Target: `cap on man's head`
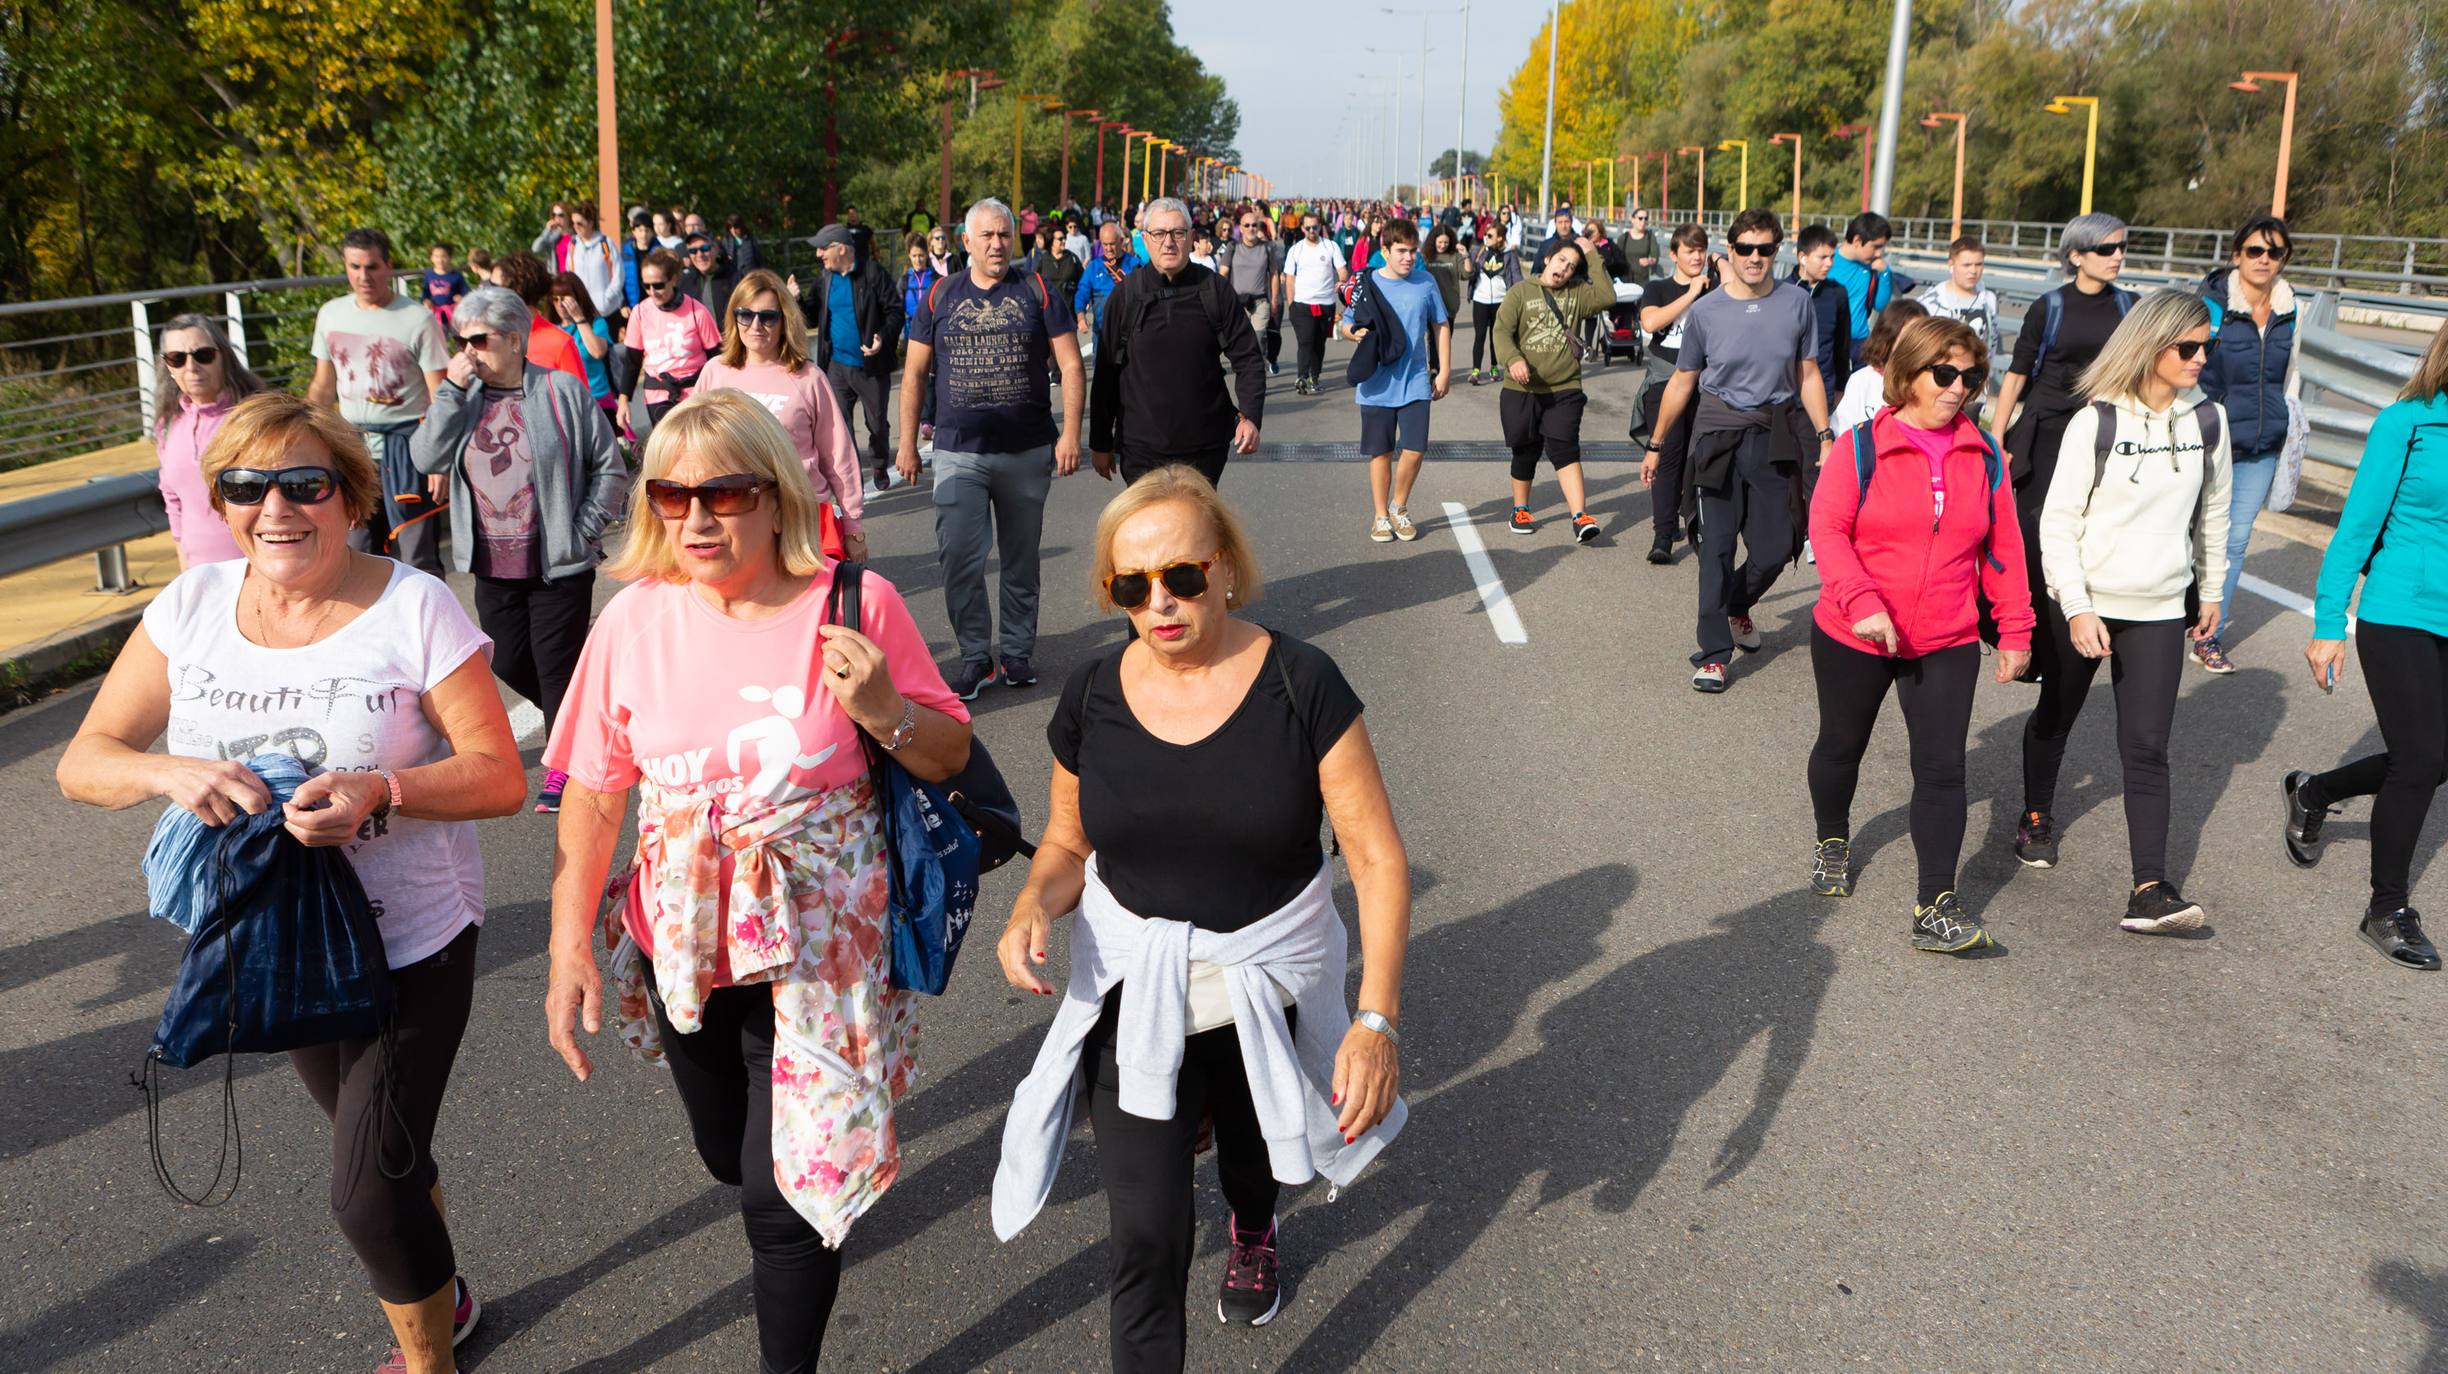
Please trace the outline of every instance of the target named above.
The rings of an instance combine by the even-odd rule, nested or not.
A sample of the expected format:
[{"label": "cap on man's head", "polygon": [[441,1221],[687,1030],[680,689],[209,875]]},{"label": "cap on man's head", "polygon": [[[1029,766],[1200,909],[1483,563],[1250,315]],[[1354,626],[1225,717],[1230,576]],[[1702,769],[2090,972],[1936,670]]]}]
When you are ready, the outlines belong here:
[{"label": "cap on man's head", "polygon": [[855,245],[855,237],[846,225],[837,223],[824,226],[814,237],[815,246],[820,250],[836,246],[850,247]]}]

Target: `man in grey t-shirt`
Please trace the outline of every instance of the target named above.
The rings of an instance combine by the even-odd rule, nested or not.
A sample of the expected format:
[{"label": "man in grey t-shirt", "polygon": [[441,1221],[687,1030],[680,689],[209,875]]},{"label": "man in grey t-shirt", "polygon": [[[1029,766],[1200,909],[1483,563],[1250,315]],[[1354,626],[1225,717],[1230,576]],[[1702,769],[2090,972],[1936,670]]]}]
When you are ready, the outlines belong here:
[{"label": "man in grey t-shirt", "polygon": [[[1693,685],[1698,692],[1723,692],[1733,650],[1757,651],[1762,642],[1750,614],[1800,547],[1791,511],[1798,493],[1802,505],[1832,442],[1825,389],[1816,361],[1816,311],[1809,296],[1795,285],[1771,279],[1781,229],[1774,212],[1755,208],[1738,214],[1729,233],[1731,273],[1720,290],[1704,295],[1686,311],[1676,371],[1661,397],[1642,471],[1643,483],[1653,482],[1660,463],[1659,436],[1670,434],[1688,406],[1697,406],[1690,430],[1690,462],[1699,499],[1700,594]],[[1738,574],[1734,560],[1737,535],[1748,553]]]},{"label": "man in grey t-shirt", "polygon": [[1269,375],[1280,373],[1280,363],[1284,249],[1268,235],[1265,217],[1256,207],[1244,207],[1238,212],[1233,239],[1222,247],[1215,262],[1218,273],[1225,277],[1255,331],[1262,337]]}]

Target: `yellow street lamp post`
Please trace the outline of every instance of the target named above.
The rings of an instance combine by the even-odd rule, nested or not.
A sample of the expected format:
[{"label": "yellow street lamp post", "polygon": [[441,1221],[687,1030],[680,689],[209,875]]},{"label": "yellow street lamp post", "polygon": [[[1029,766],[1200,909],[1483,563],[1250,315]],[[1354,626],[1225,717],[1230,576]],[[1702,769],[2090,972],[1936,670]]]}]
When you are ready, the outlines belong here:
[{"label": "yellow street lamp post", "polygon": [[1748,141],[1743,139],[1730,139],[1719,142],[1717,150],[1740,149],[1739,193],[1738,210],[1748,210]]},{"label": "yellow street lamp post", "polygon": [[2245,71],[2242,80],[2230,83],[2231,89],[2246,93],[2258,93],[2261,89],[2258,82],[2267,80],[2286,82],[2271,214],[2283,219],[2286,206],[2287,190],[2298,85],[2298,72],[2257,72]]},{"label": "yellow street lamp post", "polygon": [[2088,117],[2085,145],[2083,178],[2078,214],[2088,214],[2092,212],[2096,157],[2096,148],[2099,119],[2099,101],[2096,97],[2059,95],[2042,107],[2046,112],[2057,115],[2070,115],[2076,105],[2087,106]]},{"label": "yellow street lamp post", "polygon": [[1952,211],[1953,221],[1949,239],[1960,239],[1962,235],[1967,118],[1966,113],[1933,111],[1920,121],[1926,127],[1937,128],[1949,120],[1955,124],[1955,167]]}]

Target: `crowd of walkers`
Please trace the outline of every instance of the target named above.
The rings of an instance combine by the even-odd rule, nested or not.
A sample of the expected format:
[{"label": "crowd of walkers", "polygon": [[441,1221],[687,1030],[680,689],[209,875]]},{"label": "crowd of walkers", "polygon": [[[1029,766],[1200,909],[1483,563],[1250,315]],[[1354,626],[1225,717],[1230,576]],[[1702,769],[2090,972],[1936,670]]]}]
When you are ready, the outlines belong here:
[{"label": "crowd of walkers", "polygon": [[[707,1172],[738,1189],[764,1370],[815,1369],[853,1227],[900,1175],[895,1113],[918,1079],[919,996],[894,980],[889,850],[873,760],[940,783],[973,762],[969,704],[991,685],[1034,686],[1044,509],[1052,483],[1087,467],[1121,486],[1095,524],[1091,591],[1118,634],[1062,671],[1041,840],[994,954],[1011,986],[1061,1000],[1013,1103],[992,1188],[994,1230],[1008,1240],[1046,1203],[1074,1119],[1092,1123],[1111,1230],[1111,1365],[1180,1370],[1197,1219],[1193,1161],[1212,1147],[1228,1212],[1217,1319],[1264,1326],[1280,1311],[1279,1198],[1286,1183],[1350,1185],[1404,1125],[1398,1053],[1410,871],[1356,689],[1326,653],[1256,621],[1263,551],[1220,491],[1231,458],[1256,453],[1288,319],[1298,396],[1324,391],[1327,340],[1343,339],[1378,543],[1422,537],[1408,510],[1470,303],[1469,383],[1498,383],[1515,535],[1535,535],[1539,462],[1554,470],[1573,540],[1599,538],[1580,465],[1586,379],[1620,322],[1644,364],[1635,416],[1658,565],[1698,550],[1693,687],[1721,694],[1764,637],[1754,611],[1807,549],[1821,582],[1807,632],[1819,720],[1806,768],[1814,891],[1852,893],[1851,815],[1871,734],[1892,690],[1910,736],[1913,948],[1961,955],[1994,942],[1956,886],[1969,802],[1965,754],[1978,679],[2033,686],[2013,854],[2033,869],[2067,861],[2053,814],[2065,750],[2102,664],[2110,671],[2132,878],[2122,929],[2175,934],[2205,922],[2170,870],[2171,742],[2184,664],[2232,672],[2223,637],[2256,512],[2291,501],[2303,435],[2285,223],[2256,217],[2199,290],[2124,291],[2124,224],[2086,213],[2059,236],[2063,280],[2028,310],[1992,400],[1999,312],[1977,240],[1950,246],[1947,278],[1917,290],[1886,264],[1892,227],[1875,213],[1787,236],[1773,211],[1743,210],[1718,246],[1698,224],[1618,229],[1560,206],[1543,227],[1465,204],[1419,219],[1374,203],[1219,204],[1159,197],[1121,214],[976,203],[953,225],[913,212],[889,266],[854,212],[817,232],[805,281],[742,223],[640,210],[615,244],[589,204],[561,204],[530,248],[493,257],[436,245],[414,293],[379,230],[342,240],[349,290],[317,315],[306,395],[267,389],[205,315],[165,325],[158,448],[182,568],[117,659],[57,771],[70,798],[112,808],[164,800],[215,827],[278,806],[290,836],[345,851],[375,908],[398,1002],[390,1033],[291,1055],[332,1130],[332,1207],[399,1341],[383,1370],[445,1374],[481,1308],[449,1229],[431,1142],[470,1006],[485,881],[474,822],[525,807],[527,781],[496,677],[545,719],[539,811],[557,813],[546,1012],[551,1043],[582,1082],[601,1026],[665,1069]],[[2402,967],[2441,967],[2409,903],[2410,867],[2448,742],[2448,328],[2380,416],[2320,572],[2308,662],[2324,692],[2342,680],[2349,610],[2384,752],[2282,779],[2288,859],[2315,865],[2339,804],[2374,797],[2366,941]],[[938,664],[900,590],[866,569],[868,502],[930,476],[938,578],[958,658]],[[1321,824],[1348,865],[1362,960],[1356,995]],[[314,776],[280,805],[250,759],[289,752]],[[1044,974],[1052,926],[1074,915],[1068,977]],[[473,584],[473,617],[443,582],[444,554]],[[614,868],[634,792],[634,858]],[[594,610],[597,570],[624,586]]]}]

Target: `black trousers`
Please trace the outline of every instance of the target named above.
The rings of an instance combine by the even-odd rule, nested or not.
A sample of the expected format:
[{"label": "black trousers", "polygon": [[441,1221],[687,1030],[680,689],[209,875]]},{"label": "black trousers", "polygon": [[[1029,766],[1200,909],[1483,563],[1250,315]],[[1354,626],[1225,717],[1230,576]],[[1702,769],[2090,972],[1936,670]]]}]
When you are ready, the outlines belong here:
[{"label": "black trousers", "polygon": [[707,995],[700,1029],[684,1035],[673,1029],[659,996],[652,999],[658,1027],[698,1154],[714,1179],[741,1189],[740,1206],[751,1255],[753,1295],[763,1374],[814,1374],[841,1280],[841,1252],[826,1247],[812,1226],[791,1206],[776,1180],[771,1150],[774,1013],[770,984],[720,988]]},{"label": "black trousers", "polygon": [[2361,758],[2315,778],[2303,797],[2308,804],[2327,805],[2350,797],[2375,796],[2370,825],[2371,911],[2392,912],[2409,905],[2411,861],[2436,790],[2448,776],[2448,639],[2417,629],[2364,621],[2356,633],[2358,655],[2386,752]]},{"label": "black trousers", "polygon": [[863,407],[870,469],[880,468],[891,464],[893,456],[889,443],[889,426],[886,403],[890,380],[886,376],[836,361],[827,365],[827,374],[837,404],[847,425],[855,407]]},{"label": "black trousers", "polygon": [[439,1176],[431,1147],[440,1107],[471,1008],[478,927],[471,924],[438,953],[392,972],[397,1012],[389,1052],[381,1039],[337,1042],[289,1052],[292,1067],[333,1127],[329,1204],[341,1231],[367,1271],[379,1299],[399,1306],[420,1302],[441,1290],[457,1272],[454,1246],[431,1192]]},{"label": "black trousers", "polygon": [[556,580],[475,578],[474,602],[479,625],[494,642],[493,671],[506,686],[540,707],[549,733],[578,661],[590,624],[594,575],[591,571]]},{"label": "black trousers", "polygon": [[[1660,443],[1659,465],[1652,491],[1654,541],[1660,544],[1671,543],[1684,517],[1694,512],[1689,485],[1689,450],[1692,420],[1698,401],[1697,392],[1673,428],[1663,436],[1650,435]],[[1652,418],[1657,414],[1667,382],[1662,380],[1650,382],[1643,392],[1643,415]]]},{"label": "black trousers", "polygon": [[1294,331],[1297,348],[1296,371],[1298,378],[1314,382],[1321,380],[1326,343],[1332,332],[1333,307],[1315,307],[1295,303],[1286,308]]},{"label": "black trousers", "polygon": [[1966,644],[1914,658],[1890,657],[1845,645],[1814,622],[1811,648],[1819,711],[1819,732],[1807,764],[1807,781],[1817,826],[1815,839],[1851,838],[1850,809],[1857,789],[1860,764],[1891,684],[1895,689],[1908,731],[1912,792],[1908,815],[1918,866],[1918,902],[1925,905],[1955,886],[1967,813],[1966,745],[1980,663],[1978,645]]},{"label": "black trousers", "polygon": [[1092,1068],[1091,1116],[1110,1220],[1112,1255],[1110,1342],[1114,1374],[1178,1374],[1185,1362],[1185,1302],[1196,1231],[1193,1170],[1195,1142],[1203,1122],[1212,1115],[1215,1152],[1224,1198],[1244,1227],[1255,1230],[1272,1219],[1280,1192],[1254,1108],[1235,1028],[1228,1026],[1189,1036],[1176,1087],[1176,1113],[1165,1122],[1127,1114],[1118,1104],[1119,1078],[1112,1042],[1124,991],[1118,987],[1105,1001],[1103,1014],[1082,1052]]},{"label": "black trousers", "polygon": [[[1770,460],[1771,441],[1766,431],[1752,431],[1742,437],[1723,493],[1700,492],[1697,541],[1701,552],[1696,632],[1698,647],[1690,661],[1695,665],[1728,662],[1734,647],[1728,616],[1746,616],[1772,587],[1798,549],[1799,532],[1795,531],[1790,505],[1793,475]],[[1735,556],[1738,536],[1745,552],[1739,570]]]},{"label": "black trousers", "polygon": [[1116,465],[1126,486],[1161,467],[1172,464],[1190,465],[1204,475],[1211,485],[1219,486],[1230,455],[1230,440],[1203,451],[1190,454],[1152,454],[1123,447],[1116,452]]},{"label": "black trousers", "polygon": [[1505,441],[1511,451],[1511,477],[1520,481],[1534,481],[1542,452],[1557,472],[1581,462],[1580,428],[1588,396],[1580,389],[1543,394],[1512,390],[1509,386],[1500,393],[1500,421]]},{"label": "black trousers", "polygon": [[[2127,621],[2103,618],[2112,646],[2109,665],[2118,718],[2117,733],[2133,880],[2137,885],[2166,880],[2166,844],[2170,813],[2168,751],[2185,647],[2186,620]],[[2052,812],[2064,751],[2102,660],[2085,658],[2072,646],[2068,621],[2051,597],[2039,597],[2037,638],[2050,638],[2056,663],[2042,683],[2039,700],[2027,720],[2023,743],[2025,811]]]},{"label": "black trousers", "polygon": [[1483,352],[1488,366],[1496,366],[1497,358],[1492,330],[1495,317],[1500,303],[1474,301],[1472,305],[1473,334],[1471,366],[1474,371],[1481,368]]}]

